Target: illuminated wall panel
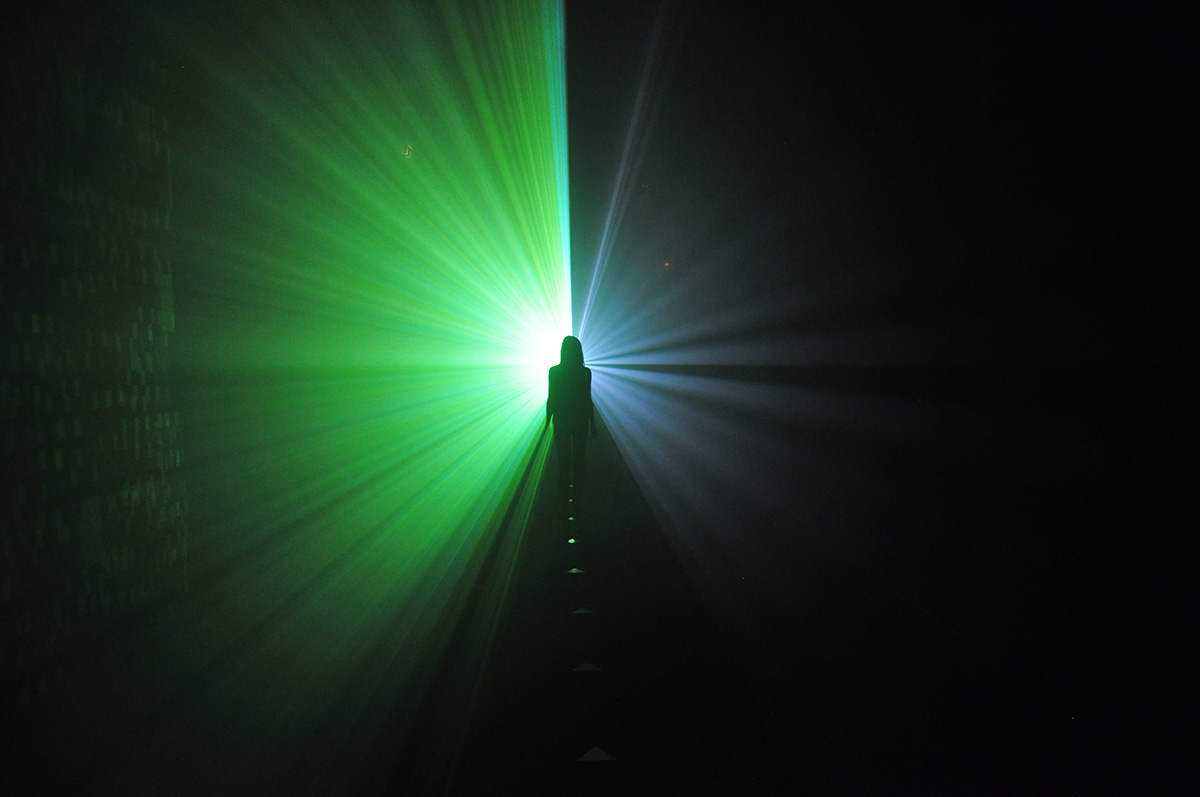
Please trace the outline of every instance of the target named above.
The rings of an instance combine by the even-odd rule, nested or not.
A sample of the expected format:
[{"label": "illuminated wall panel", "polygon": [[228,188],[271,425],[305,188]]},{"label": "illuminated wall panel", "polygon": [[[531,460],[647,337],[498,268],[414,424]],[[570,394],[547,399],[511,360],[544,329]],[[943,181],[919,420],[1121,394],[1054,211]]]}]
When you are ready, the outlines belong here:
[{"label": "illuminated wall panel", "polygon": [[102,631],[114,615],[187,588],[188,498],[181,472],[180,417],[175,399],[171,342],[175,329],[173,275],[171,134],[162,106],[168,88],[163,66],[103,29],[101,13],[56,20],[34,5],[6,12],[3,66],[5,97],[0,183],[8,203],[0,239],[0,322],[5,330],[0,369],[5,474],[0,505],[0,601],[6,626],[0,664],[17,683],[17,700],[58,686],[57,662],[78,643]]}]

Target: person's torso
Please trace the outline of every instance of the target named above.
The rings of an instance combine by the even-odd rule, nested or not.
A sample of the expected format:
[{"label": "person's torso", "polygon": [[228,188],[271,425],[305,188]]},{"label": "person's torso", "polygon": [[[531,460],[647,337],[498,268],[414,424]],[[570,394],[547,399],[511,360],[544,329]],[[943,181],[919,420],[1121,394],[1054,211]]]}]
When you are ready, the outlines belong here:
[{"label": "person's torso", "polygon": [[591,413],[590,372],[586,367],[569,367],[560,365],[551,369],[551,400],[554,420],[556,424],[562,424],[574,426],[586,423]]}]

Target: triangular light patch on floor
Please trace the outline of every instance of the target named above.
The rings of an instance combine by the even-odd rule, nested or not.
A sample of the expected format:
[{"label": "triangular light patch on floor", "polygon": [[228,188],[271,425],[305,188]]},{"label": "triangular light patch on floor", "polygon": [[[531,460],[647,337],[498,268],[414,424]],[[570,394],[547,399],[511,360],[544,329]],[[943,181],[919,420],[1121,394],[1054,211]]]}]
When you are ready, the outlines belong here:
[{"label": "triangular light patch on floor", "polygon": [[593,747],[586,753],[577,759],[577,761],[614,761],[617,759],[598,747]]}]

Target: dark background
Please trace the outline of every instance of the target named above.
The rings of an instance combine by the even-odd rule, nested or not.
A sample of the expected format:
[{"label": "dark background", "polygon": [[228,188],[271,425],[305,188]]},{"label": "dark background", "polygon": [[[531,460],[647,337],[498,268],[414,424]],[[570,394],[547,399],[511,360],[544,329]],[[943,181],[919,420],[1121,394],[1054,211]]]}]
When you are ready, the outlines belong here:
[{"label": "dark background", "polygon": [[[1188,20],[1168,7],[1018,3],[953,10],[934,4],[752,4],[733,13],[719,4],[568,4],[568,37],[573,249],[578,274],[594,252],[644,63],[653,49],[650,92],[655,110],[629,216],[641,218],[625,235],[723,243],[752,236],[758,267],[799,293],[833,285],[851,294],[795,324],[852,330],[865,322],[930,327],[923,351],[907,356],[933,364],[1128,368],[1177,365],[1185,350],[1180,269],[1171,267],[1186,194],[1184,79],[1191,58],[1182,38]],[[878,341],[856,340],[859,360],[899,358]]]},{"label": "dark background", "polygon": [[[772,736],[787,749],[822,749],[816,760],[886,790],[888,761],[943,775],[940,788],[1120,789],[1183,783],[1196,739],[1183,707],[1195,703],[1184,639],[1196,613],[1189,581],[1194,361],[1183,236],[1192,168],[1185,141],[1186,76],[1194,60],[1183,38],[1195,21],[1181,7],[1008,3],[992,7],[907,4],[567,4],[572,224],[576,308],[586,294],[586,265],[596,254],[645,62],[652,56],[634,185],[608,280],[724,248],[739,251],[736,267],[710,262],[673,312],[691,319],[723,301],[789,300],[796,312],[763,325],[793,344],[787,367],[731,369],[663,365],[660,370],[823,389],[878,402],[857,433],[812,427],[796,416],[762,420],[779,445],[773,466],[782,496],[746,510],[740,529],[745,583],[712,601],[730,608],[727,635],[763,703],[787,718]],[[850,475],[814,502],[788,502],[832,475]]]},{"label": "dark background", "polygon": [[[221,283],[196,265],[212,242],[178,241],[174,281],[165,265],[109,263],[87,225],[126,204],[147,214],[123,227],[117,252],[157,242],[170,184],[183,220],[224,200],[197,189],[208,86],[176,45],[223,32],[223,11],[164,8],[161,17],[119,4],[85,13],[26,4],[7,31],[6,85],[18,135],[6,139],[5,178],[25,205],[5,225],[4,313],[13,312],[7,365],[6,732],[23,743],[11,751],[29,771],[78,791],[106,782],[209,790],[270,781],[272,767],[289,766],[295,788],[344,787],[366,757],[365,783],[410,792],[457,778],[476,792],[537,781],[547,793],[568,793],[547,758],[570,764],[593,743],[629,764],[599,792],[634,791],[651,780],[662,793],[1183,793],[1194,780],[1194,365],[1187,237],[1194,206],[1190,78],[1195,15],[1183,4],[885,4],[570,1],[566,7],[574,306],[586,295],[632,118],[630,189],[597,313],[640,308],[624,291],[641,284],[646,303],[670,296],[663,314],[643,317],[646,336],[735,307],[764,310],[741,327],[713,326],[712,339],[741,341],[725,363],[660,360],[658,372],[724,378],[741,396],[808,396],[795,406],[728,419],[715,412],[691,437],[703,449],[718,424],[757,434],[771,446],[712,449],[740,487],[682,533],[650,512],[656,484],[634,481],[603,412],[590,494],[594,587],[585,597],[554,580],[565,576],[552,493],[543,490],[502,622],[490,596],[508,587],[506,572],[463,585],[463,605],[489,609],[445,633],[458,642],[423,654],[429,689],[378,707],[388,733],[319,725],[293,748],[191,725],[207,708],[175,649],[213,605],[212,582],[239,581],[242,572],[196,553],[226,498],[202,490],[203,416],[177,392],[187,361],[148,379],[124,356],[96,362],[100,391],[141,376],[140,411],[174,413],[152,448],[165,451],[167,466],[124,450],[110,459],[68,461],[37,498],[39,453],[50,461],[69,420],[103,434],[122,428],[116,409],[43,409],[80,391],[53,370],[54,359],[91,349],[89,325],[159,329],[155,359],[208,342],[191,311],[232,312]],[[141,568],[89,580],[103,562],[128,560],[100,549],[102,524],[129,531],[115,551],[144,551]],[[562,645],[565,605],[595,605],[602,628]],[[582,692],[569,667],[598,654],[614,677],[600,691]],[[102,114],[111,104],[142,97],[153,102],[138,126],[115,126]],[[79,162],[78,173],[99,187],[86,202],[41,165]],[[149,500],[171,511],[144,525],[146,498],[130,504],[129,478],[159,478]],[[85,498],[91,463],[103,475],[107,515]],[[205,667],[211,680],[237,679],[232,651]],[[674,545],[694,532],[700,564],[678,562]],[[136,180],[106,173],[112,162],[139,162],[148,170]],[[498,634],[486,673],[470,642]],[[54,311],[58,350],[29,316]],[[242,565],[270,572],[270,544]],[[41,244],[71,244],[80,255],[72,264]],[[666,463],[686,480],[704,461]],[[78,277],[78,307],[57,298]],[[754,359],[770,338],[773,366]],[[149,661],[162,683],[141,683]]]}]

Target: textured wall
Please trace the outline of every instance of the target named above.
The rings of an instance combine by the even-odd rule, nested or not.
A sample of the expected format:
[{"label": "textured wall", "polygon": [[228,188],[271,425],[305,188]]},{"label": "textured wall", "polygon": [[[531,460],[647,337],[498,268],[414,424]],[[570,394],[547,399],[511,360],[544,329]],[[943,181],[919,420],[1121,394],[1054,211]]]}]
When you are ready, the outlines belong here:
[{"label": "textured wall", "polygon": [[51,15],[40,3],[6,11],[0,65],[3,82],[0,188],[5,202],[0,239],[0,397],[6,477],[0,487],[0,616],[4,625],[0,659],[9,697],[23,703],[49,689],[70,691],[63,664],[122,613],[187,586],[187,494],[180,475],[179,418],[172,395],[169,345],[175,327],[171,251],[171,162],[168,121],[161,111],[168,89],[165,71],[103,11],[92,8]]}]

